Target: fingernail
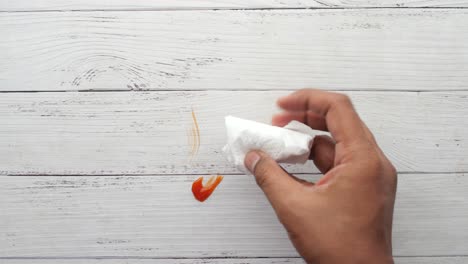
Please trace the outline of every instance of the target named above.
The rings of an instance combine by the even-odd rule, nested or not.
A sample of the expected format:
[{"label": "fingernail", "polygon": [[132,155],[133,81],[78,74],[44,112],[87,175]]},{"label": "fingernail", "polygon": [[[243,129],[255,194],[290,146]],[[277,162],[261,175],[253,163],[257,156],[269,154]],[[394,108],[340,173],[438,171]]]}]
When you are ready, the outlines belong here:
[{"label": "fingernail", "polygon": [[252,173],[254,173],[255,169],[256,166],[261,157],[260,156],[257,152],[253,151],[251,151],[246,155],[245,160],[244,162],[248,170]]}]

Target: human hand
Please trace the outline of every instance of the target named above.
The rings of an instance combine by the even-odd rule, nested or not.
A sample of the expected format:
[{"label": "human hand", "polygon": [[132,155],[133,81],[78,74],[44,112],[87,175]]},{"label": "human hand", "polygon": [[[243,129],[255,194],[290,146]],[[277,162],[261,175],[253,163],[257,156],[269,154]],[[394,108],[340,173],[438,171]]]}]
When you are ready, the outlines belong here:
[{"label": "human hand", "polygon": [[315,129],[329,131],[332,137],[318,135],[314,140],[311,152],[311,157],[318,168],[324,175],[317,183],[311,184],[298,179],[284,171],[278,164],[264,153],[253,151],[246,156],[245,165],[254,174],[258,184],[272,205],[279,219],[286,229],[293,244],[304,259],[309,263],[393,263],[392,252],[392,221],[397,179],[396,170],[380,149],[370,131],[357,114],[347,96],[341,94],[315,90],[300,90],[278,100],[278,105],[285,111],[273,117],[272,125],[283,126],[292,120],[300,121]]}]

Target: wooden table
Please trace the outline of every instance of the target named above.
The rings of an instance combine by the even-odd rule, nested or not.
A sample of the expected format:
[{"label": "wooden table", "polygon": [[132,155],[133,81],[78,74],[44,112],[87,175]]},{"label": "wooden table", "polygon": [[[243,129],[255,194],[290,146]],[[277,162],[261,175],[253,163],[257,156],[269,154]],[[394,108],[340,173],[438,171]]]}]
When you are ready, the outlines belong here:
[{"label": "wooden table", "polygon": [[[315,87],[346,92],[400,173],[394,225],[394,253],[397,263],[468,263],[468,33],[468,1],[464,0],[282,0],[102,1],[80,0],[0,1],[0,10],[0,264],[45,263],[136,263],[141,264],[224,263],[302,263],[253,178],[241,174],[226,162],[220,150],[225,142],[223,118],[227,114],[267,122],[275,111],[276,98],[298,88]],[[210,199],[203,204],[194,200],[190,191],[191,182],[199,176],[225,174],[225,179]],[[191,147],[192,109],[196,114],[200,130],[200,149],[192,158]],[[309,165],[289,167],[290,171],[317,179],[317,170]]]}]

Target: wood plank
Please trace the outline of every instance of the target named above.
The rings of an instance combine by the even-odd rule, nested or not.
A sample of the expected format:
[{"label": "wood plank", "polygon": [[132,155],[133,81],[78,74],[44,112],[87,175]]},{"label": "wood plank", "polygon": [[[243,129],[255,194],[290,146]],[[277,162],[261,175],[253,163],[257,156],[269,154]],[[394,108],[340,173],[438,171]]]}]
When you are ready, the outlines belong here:
[{"label": "wood plank", "polygon": [[[214,173],[231,174],[239,172],[226,161],[221,149],[226,142],[224,116],[230,114],[263,122],[269,122],[272,114],[277,111],[274,103],[277,98],[290,92],[254,91],[203,91],[199,92],[101,92],[75,93],[0,93],[0,111],[2,118],[0,129],[0,151],[2,158],[0,174],[35,174],[70,175],[83,174],[87,175],[154,174],[194,174]],[[467,92],[430,92],[426,93],[406,92],[348,92],[362,117],[374,132],[381,146],[400,172],[468,172],[468,161],[465,156],[468,151],[468,109]],[[201,137],[201,145],[197,156],[191,158],[190,130],[192,126],[192,108],[197,115]],[[313,165],[290,167],[292,172],[311,173]]]},{"label": "wood plank", "polygon": [[[191,183],[197,176],[180,176],[124,176],[54,177],[48,176],[0,177],[0,207],[2,211],[0,221],[0,257],[7,257],[124,257],[128,258],[147,257],[167,258],[230,257],[293,257],[297,255],[267,202],[251,176],[237,175],[227,175],[216,191],[205,203],[200,203],[193,198],[190,189]],[[468,174],[410,174],[400,176],[395,213],[394,230],[394,255],[402,256],[468,255],[468,207],[467,201]]]},{"label": "wood plank", "polygon": [[115,89],[132,90],[230,90],[247,89],[251,90],[292,89],[304,87],[350,90],[466,90],[468,81],[468,40],[468,24],[458,22],[468,20],[468,9],[381,9],[345,10],[267,10],[245,11],[209,11],[85,12],[50,12],[0,13],[0,91],[97,90]]},{"label": "wood plank", "polygon": [[344,8],[385,7],[468,7],[468,2],[465,0],[402,0],[360,0],[356,1],[336,0],[280,0],[239,0],[235,1],[229,0],[198,0],[186,1],[182,0],[162,1],[139,0],[139,1],[120,0],[104,1],[78,0],[65,1],[55,0],[40,0],[30,1],[22,0],[10,1],[2,0],[0,3],[0,11],[27,11],[50,10],[149,10],[160,9],[164,10],[171,9],[180,9],[184,10],[191,9],[210,9],[265,8]]},{"label": "wood plank", "polygon": [[[116,264],[278,264],[282,263],[299,264],[305,263],[302,259],[298,258],[243,258],[241,259],[64,259],[0,259],[0,263],[5,264],[16,264],[31,263],[31,261],[40,264],[61,264],[65,262],[71,264],[105,264],[109,263]],[[468,262],[468,257],[395,257],[395,264],[464,264]]]}]

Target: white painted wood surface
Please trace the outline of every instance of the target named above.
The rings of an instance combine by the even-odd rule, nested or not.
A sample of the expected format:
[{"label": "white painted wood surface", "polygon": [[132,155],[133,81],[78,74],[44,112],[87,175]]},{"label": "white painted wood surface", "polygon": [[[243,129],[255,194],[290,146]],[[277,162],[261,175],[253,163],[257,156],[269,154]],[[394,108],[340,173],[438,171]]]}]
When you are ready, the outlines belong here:
[{"label": "white painted wood surface", "polygon": [[[284,263],[291,264],[304,264],[305,262],[299,258],[271,258],[267,259],[253,258],[243,258],[239,259],[77,259],[34,259],[32,263],[44,264],[61,264],[66,262],[68,264],[146,264],[280,264]],[[395,264],[466,264],[468,261],[468,257],[395,257]],[[10,259],[4,260],[0,259],[0,263],[5,264],[18,264],[31,263],[32,259]]]},{"label": "white painted wood surface", "polygon": [[[187,257],[191,258],[208,257],[291,257],[297,255],[264,196],[251,176],[237,175],[228,175],[211,197],[204,203],[200,203],[193,198],[190,190],[191,182],[199,176],[95,176],[81,177],[77,176],[61,177],[40,176],[14,177],[0,176],[0,207],[2,211],[0,222],[0,256],[5,257],[156,257],[160,258]],[[394,255],[401,256],[468,255],[468,191],[468,178],[466,174],[409,174],[400,176],[394,223]]]},{"label": "white painted wood surface", "polygon": [[[17,1],[0,0],[0,159],[0,254],[0,264],[31,263],[104,263],[232,264],[301,263],[264,197],[251,178],[237,173],[223,158],[220,149],[225,142],[222,116],[230,114],[266,122],[275,111],[274,100],[289,89],[316,87],[334,90],[359,90],[349,93],[363,118],[375,133],[383,149],[401,172],[395,213],[394,248],[397,264],[459,264],[468,262],[468,141],[468,23],[468,0],[258,0],[128,1],[53,0]],[[198,175],[229,174],[207,203],[198,203],[191,197],[190,184]],[[192,106],[200,122],[201,144],[198,156],[190,162],[190,145],[187,139]],[[288,167],[293,172],[317,172],[311,167]],[[134,90],[155,90],[151,92],[128,92]]]},{"label": "white painted wood surface", "polygon": [[159,90],[269,90],[308,87],[342,90],[467,90],[468,76],[468,22],[468,9],[365,9],[361,10],[293,10],[219,11],[182,11],[50,12],[0,13],[0,50],[0,91],[99,90],[117,89],[124,90],[154,89]]},{"label": "white painted wood surface", "polygon": [[[196,92],[156,92],[18,93],[0,93],[0,112],[3,120],[0,129],[0,152],[2,156],[0,174],[72,174],[98,175],[107,174],[171,174],[238,173],[227,161],[221,151],[226,141],[223,117],[230,114],[269,123],[272,113],[276,112],[275,99],[290,92],[283,91],[201,91]],[[374,132],[381,146],[400,172],[468,172],[468,161],[466,157],[468,150],[468,92],[348,92],[362,117]],[[201,145],[197,156],[191,160],[191,146],[187,138],[192,125],[191,115],[192,107],[196,113],[200,129]],[[310,166],[295,166],[293,172],[317,172]]]},{"label": "white painted wood surface", "polygon": [[119,0],[106,1],[76,0],[63,1],[57,0],[36,0],[32,1],[22,0],[10,1],[12,0],[0,0],[0,11],[63,10],[135,10],[174,9],[178,10],[183,9],[214,9],[277,8],[357,8],[380,7],[468,7],[468,2],[465,0],[352,0],[269,0],[181,0],[161,1],[141,0],[137,1]]}]

